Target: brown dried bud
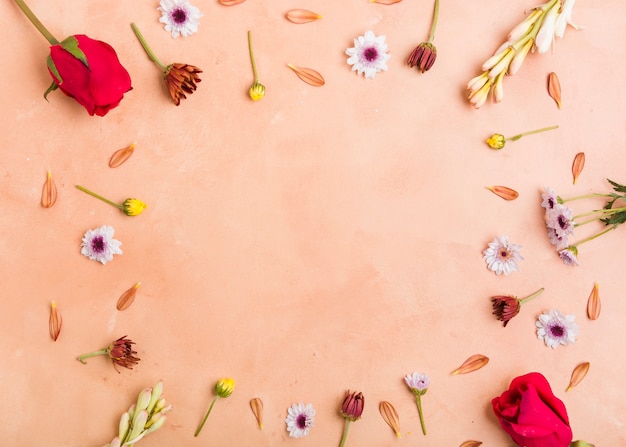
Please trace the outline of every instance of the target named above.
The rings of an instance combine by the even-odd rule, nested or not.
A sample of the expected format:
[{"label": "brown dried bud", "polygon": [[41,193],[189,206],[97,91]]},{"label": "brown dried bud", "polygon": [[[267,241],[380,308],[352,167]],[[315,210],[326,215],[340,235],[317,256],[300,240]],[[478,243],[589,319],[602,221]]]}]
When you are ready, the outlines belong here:
[{"label": "brown dried bud", "polygon": [[192,94],[197,88],[197,83],[202,82],[198,74],[203,72],[199,68],[192,65],[175,63],[168,66],[166,71],[164,72],[164,76],[171,98],[177,107],[180,103],[181,99],[187,99],[185,94]]}]

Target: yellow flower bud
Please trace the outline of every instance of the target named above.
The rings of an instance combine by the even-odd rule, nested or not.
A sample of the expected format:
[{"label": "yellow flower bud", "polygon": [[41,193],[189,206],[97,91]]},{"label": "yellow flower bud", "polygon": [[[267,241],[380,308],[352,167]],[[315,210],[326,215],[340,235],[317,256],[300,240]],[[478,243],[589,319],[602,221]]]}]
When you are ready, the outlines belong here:
[{"label": "yellow flower bud", "polygon": [[498,150],[502,149],[505,145],[506,140],[503,134],[494,134],[486,140],[486,142],[490,148],[497,150]]},{"label": "yellow flower bud", "polygon": [[215,387],[215,391],[216,395],[222,398],[227,398],[232,394],[235,384],[233,378],[223,378],[218,380]]},{"label": "yellow flower bud", "polygon": [[130,198],[125,200],[123,204],[123,212],[128,216],[136,216],[142,213],[147,206],[148,205],[138,199]]},{"label": "yellow flower bud", "polygon": [[255,82],[249,90],[249,96],[250,96],[252,100],[257,101],[263,98],[265,94],[265,86],[257,82]]}]

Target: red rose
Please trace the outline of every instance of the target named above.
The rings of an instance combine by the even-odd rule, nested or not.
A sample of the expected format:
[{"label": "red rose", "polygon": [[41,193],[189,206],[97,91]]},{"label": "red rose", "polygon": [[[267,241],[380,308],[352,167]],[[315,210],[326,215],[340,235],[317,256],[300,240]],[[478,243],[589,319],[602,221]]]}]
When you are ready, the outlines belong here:
[{"label": "red rose", "polygon": [[111,109],[117,106],[125,93],[131,89],[131,80],[127,71],[120,63],[116,53],[112,47],[104,42],[92,39],[84,35],[75,35],[67,38],[61,42],[50,47],[50,54],[48,58],[48,69],[53,79],[53,84],[46,94],[50,91],[59,88],[66,94],[85,107],[89,114],[103,116]]},{"label": "red rose", "polygon": [[513,441],[521,447],[568,447],[572,439],[572,432],[570,428],[566,409],[562,401],[555,397],[545,377],[539,373],[534,372],[515,378],[511,383],[509,389],[500,396],[493,399],[492,404],[493,410],[505,432],[510,435]]}]

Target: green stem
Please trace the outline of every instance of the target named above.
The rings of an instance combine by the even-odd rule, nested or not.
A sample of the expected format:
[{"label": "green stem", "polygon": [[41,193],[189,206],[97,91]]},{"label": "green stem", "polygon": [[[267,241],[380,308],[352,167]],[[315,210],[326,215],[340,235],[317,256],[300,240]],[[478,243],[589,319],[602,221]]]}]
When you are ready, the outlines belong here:
[{"label": "green stem", "polygon": [[208,410],[205,415],[201,423],[194,434],[194,437],[197,437],[204,426],[210,414],[215,403],[219,398],[220,397],[216,395],[213,399]]},{"label": "green stem", "polygon": [[617,226],[614,225],[606,229],[601,232],[594,235],[581,240],[571,246],[576,247],[577,247],[582,244],[597,238],[610,231],[614,230]]},{"label": "green stem", "polygon": [[163,72],[167,71],[167,66],[165,66],[155,54],[150,47],[135,23],[131,23],[131,27],[134,33],[140,42],[143,48],[151,61],[153,61]]},{"label": "green stem", "polygon": [[249,52],[255,80],[254,83],[258,83],[258,77],[257,72],[254,55],[253,53],[252,42],[251,31],[248,31],[247,36],[248,36],[248,40]]},{"label": "green stem", "polygon": [[79,185],[75,185],[76,188],[84,192],[117,208],[121,210],[123,210],[123,205],[115,203]]},{"label": "green stem", "polygon": [[351,421],[348,419],[346,419],[345,422],[344,428],[341,440],[339,447],[344,447],[347,437]]},{"label": "green stem", "polygon": [[602,218],[603,218],[607,215],[609,215],[621,212],[626,211],[626,207],[622,207],[618,208],[604,209],[595,210],[585,213],[577,215],[573,217],[573,220],[591,215],[599,214],[599,212],[602,216],[597,219]]},{"label": "green stem", "polygon": [[429,33],[428,43],[432,43],[434,39],[435,35],[435,31],[437,26],[438,21],[439,9],[439,0],[435,0],[433,17],[433,21],[431,26],[430,35]]},{"label": "green stem", "polygon": [[421,395],[417,394],[416,399],[417,407],[420,420],[420,422],[423,434],[425,435],[427,434],[423,414],[421,400]]},{"label": "green stem", "polygon": [[518,300],[521,305],[535,298],[541,294],[545,289],[544,287],[541,288],[532,294],[524,298]]},{"label": "green stem", "polygon": [[560,126],[557,125],[553,125],[555,126],[551,126],[519,134],[509,138],[506,138],[507,141],[512,140],[510,141],[514,141],[518,140],[524,136],[538,133],[551,130],[556,129]]},{"label": "green stem", "polygon": [[103,348],[103,349],[89,353],[85,354],[83,354],[77,357],[77,360],[84,364],[88,362],[84,361],[85,359],[101,355],[109,355],[110,352],[108,348]]},{"label": "green stem", "polygon": [[591,193],[593,194],[591,194],[583,195],[570,198],[567,199],[557,198],[558,203],[562,204],[571,201],[582,199],[597,197],[614,197],[610,194]]},{"label": "green stem", "polygon": [[18,6],[31,22],[48,41],[52,46],[60,43],[48,30],[43,24],[34,14],[32,11],[26,4],[23,0],[14,0]]}]

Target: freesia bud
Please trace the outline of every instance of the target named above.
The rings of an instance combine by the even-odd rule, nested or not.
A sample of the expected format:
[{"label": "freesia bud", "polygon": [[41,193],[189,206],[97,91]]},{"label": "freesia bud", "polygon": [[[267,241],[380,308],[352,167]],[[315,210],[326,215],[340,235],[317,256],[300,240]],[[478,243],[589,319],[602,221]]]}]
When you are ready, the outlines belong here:
[{"label": "freesia bud", "polygon": [[514,75],[518,72],[534,43],[534,39],[529,39],[517,52],[513,57],[509,65],[508,72],[509,75]]},{"label": "freesia bud", "polygon": [[123,212],[128,216],[136,216],[142,213],[147,206],[147,204],[137,199],[131,198],[127,198],[123,203]]},{"label": "freesia bud", "polygon": [[502,149],[505,145],[506,140],[504,135],[500,134],[494,134],[486,140],[486,142],[490,148],[495,149],[493,150],[498,150]]},{"label": "freesia bud", "polygon": [[510,42],[516,41],[528,33],[535,24],[542,13],[542,9],[535,9],[532,13],[512,30],[511,31],[506,39]]}]

